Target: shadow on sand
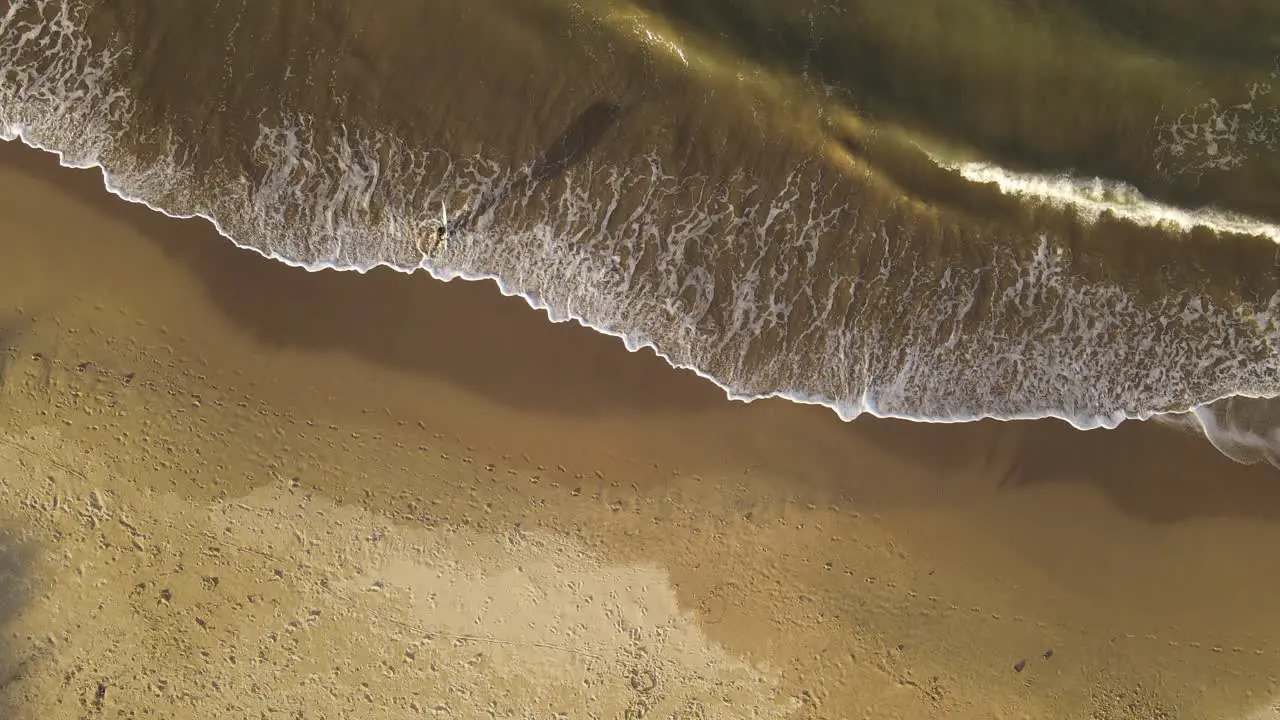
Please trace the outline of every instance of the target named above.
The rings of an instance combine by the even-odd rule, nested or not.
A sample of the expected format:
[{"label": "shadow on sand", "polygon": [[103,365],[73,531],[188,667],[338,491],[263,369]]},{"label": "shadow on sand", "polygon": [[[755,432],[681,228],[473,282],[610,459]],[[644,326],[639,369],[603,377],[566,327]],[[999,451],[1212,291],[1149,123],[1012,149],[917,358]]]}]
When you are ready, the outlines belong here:
[{"label": "shadow on sand", "polygon": [[[72,171],[59,166],[55,157],[14,143],[0,143],[0,164],[18,169],[34,179],[50,183],[96,211],[126,223],[195,275],[217,308],[266,347],[312,351],[342,351],[399,370],[439,378],[500,403],[526,409],[569,414],[603,414],[622,407],[628,412],[686,412],[718,406],[724,399],[719,389],[687,372],[674,372],[650,351],[630,355],[619,340],[586,329],[573,322],[549,324],[544,313],[531,309],[522,299],[502,297],[490,282],[438,282],[423,274],[408,275],[379,267],[366,274],[331,271],[308,273],[236,248],[204,221],[177,220],[122,201],[103,190],[98,171]],[[563,167],[578,154],[547,152],[546,167]]]},{"label": "shadow on sand", "polygon": [[880,420],[855,421],[860,433],[882,448],[911,459],[937,478],[954,477],[950,492],[975,498],[985,494],[1014,493],[1039,486],[1062,483],[1083,484],[1103,494],[1126,515],[1157,524],[1221,517],[1280,522],[1280,471],[1268,464],[1241,465],[1220,454],[1208,441],[1189,432],[1149,422],[1129,422],[1114,430],[1079,431],[1058,420],[1002,422],[988,421],[958,425],[930,425]]},{"label": "shadow on sand", "polygon": [[28,600],[30,594],[28,576],[35,549],[17,538],[12,529],[0,527],[0,633],[0,692],[0,714],[7,718],[23,717],[30,709],[22,707],[21,700],[14,691],[14,686],[24,678],[35,658],[29,653],[24,653],[15,644],[14,634],[7,631]]},{"label": "shadow on sand", "polygon": [[[1098,489],[1127,514],[1159,523],[1223,516],[1280,521],[1280,473],[1269,466],[1241,466],[1222,456],[1204,440],[1148,423],[1128,423],[1114,431],[1079,432],[1056,420],[935,425],[866,418],[845,425],[826,410],[771,400],[746,407],[726,402],[718,388],[688,372],[675,372],[650,352],[628,353],[619,341],[570,323],[551,324],[519,299],[502,297],[487,283],[443,283],[391,271],[306,273],[237,249],[202,222],[175,220],[120,201],[102,190],[97,172],[73,172],[60,168],[52,156],[8,143],[0,148],[0,162],[53,185],[105,215],[125,221],[195,273],[218,308],[264,346],[346,352],[397,370],[432,376],[505,405],[525,410],[582,415],[712,412],[730,422],[707,424],[708,438],[740,432],[736,445],[749,460],[793,478],[797,487],[847,488],[859,476],[868,495],[894,502],[930,503],[973,499],[1047,483],[1081,483]],[[867,465],[868,448],[892,458],[896,469],[885,475]],[[548,167],[558,166],[575,153],[548,154]],[[894,479],[913,466],[921,482]]]}]

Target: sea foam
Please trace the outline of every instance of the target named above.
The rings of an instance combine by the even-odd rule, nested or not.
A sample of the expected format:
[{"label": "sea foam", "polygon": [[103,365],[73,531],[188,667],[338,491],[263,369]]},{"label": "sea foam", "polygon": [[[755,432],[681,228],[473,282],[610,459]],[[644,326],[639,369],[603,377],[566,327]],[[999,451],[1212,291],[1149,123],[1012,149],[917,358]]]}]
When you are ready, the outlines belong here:
[{"label": "sea foam", "polygon": [[[1251,425],[1236,420],[1240,398],[1266,398],[1280,393],[1280,294],[1251,305],[1220,306],[1194,288],[1145,302],[1122,286],[1083,280],[1073,273],[1068,246],[1046,233],[1019,247],[993,245],[982,262],[969,266],[923,267],[903,228],[886,219],[863,219],[857,201],[833,197],[832,185],[802,166],[767,190],[755,189],[745,172],[729,182],[671,172],[655,154],[624,165],[586,162],[563,175],[554,198],[536,192],[529,167],[509,167],[500,158],[456,157],[442,149],[408,148],[391,132],[334,129],[320,134],[315,118],[283,112],[281,122],[262,125],[253,149],[254,176],[194,173],[181,138],[148,138],[168,151],[145,161],[125,150],[134,97],[106,81],[121,54],[92,44],[83,28],[83,12],[73,0],[12,0],[0,25],[0,127],[5,138],[58,153],[64,166],[101,167],[105,184],[115,195],[174,217],[204,217],[235,245],[294,266],[364,271],[381,264],[405,272],[424,270],[439,279],[494,280],[504,294],[523,298],[555,321],[572,320],[623,340],[629,350],[651,347],[672,365],[692,370],[740,401],[777,397],[829,407],[846,419],[865,414],[934,422],[1058,417],[1079,428],[1098,428],[1174,412],[1174,422],[1195,422],[1229,457],[1246,462],[1276,459],[1277,436],[1265,419],[1272,406],[1261,399],[1250,404]],[[1252,228],[1247,218],[1183,213],[1092,183],[1053,178],[1017,183],[992,166],[966,166],[959,171],[1016,192],[1036,183],[1063,203],[1075,197],[1167,224],[1217,222]],[[444,244],[431,245],[442,207],[469,220]],[[841,259],[859,261],[858,273],[839,274]]]}]

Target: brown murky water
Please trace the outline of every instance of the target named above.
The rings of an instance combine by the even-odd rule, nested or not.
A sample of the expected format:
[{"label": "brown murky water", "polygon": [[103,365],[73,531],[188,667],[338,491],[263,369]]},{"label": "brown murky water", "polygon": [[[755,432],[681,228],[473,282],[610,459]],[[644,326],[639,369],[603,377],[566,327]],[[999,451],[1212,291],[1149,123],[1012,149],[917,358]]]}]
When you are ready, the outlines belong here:
[{"label": "brown murky water", "polygon": [[[780,395],[821,402],[842,412],[943,420],[1056,416],[1087,427],[1190,408],[1230,395],[1273,396],[1280,363],[1273,307],[1278,302],[1273,198],[1280,162],[1268,143],[1279,130],[1267,25],[1275,10],[1253,3],[1206,24],[1189,23],[1180,4],[1153,10],[1168,31],[1153,38],[1138,32],[1125,10],[1064,3],[846,3],[543,2],[220,2],[196,12],[179,3],[11,3],[5,23],[6,124],[79,160],[105,162],[121,190],[174,213],[212,216],[236,243],[308,267],[431,269],[437,275],[497,278],[508,292],[660,352],[742,396]],[[1106,178],[1083,190],[1111,213],[967,180],[946,162],[999,162],[1026,187],[1029,171]],[[1252,224],[1183,226],[1150,220],[1159,202],[1253,214]],[[1241,35],[1232,53],[1206,60],[1226,32]]]}]

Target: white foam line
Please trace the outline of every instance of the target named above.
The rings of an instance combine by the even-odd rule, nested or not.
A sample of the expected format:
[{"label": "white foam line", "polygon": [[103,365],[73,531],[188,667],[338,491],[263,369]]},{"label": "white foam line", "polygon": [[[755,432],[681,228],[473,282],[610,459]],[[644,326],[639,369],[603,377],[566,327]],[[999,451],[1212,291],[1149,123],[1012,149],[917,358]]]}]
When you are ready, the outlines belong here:
[{"label": "white foam line", "polygon": [[[393,222],[373,228],[360,228],[361,212],[367,212],[382,169],[379,159],[355,137],[358,147],[351,146],[349,137],[344,132],[334,147],[322,148],[302,147],[315,138],[299,138],[297,132],[308,135],[305,118],[297,128],[263,129],[268,136],[258,138],[262,148],[273,157],[272,176],[264,188],[249,188],[251,197],[245,199],[265,210],[264,202],[278,211],[300,201],[304,224],[296,227],[285,223],[283,211],[266,218],[239,214],[244,208],[222,206],[217,195],[199,198],[190,195],[193,184],[181,183],[186,189],[186,197],[168,200],[173,182],[157,187],[154,170],[164,174],[165,167],[144,169],[142,177],[135,176],[137,158],[121,158],[121,173],[114,176],[102,166],[103,151],[113,148],[117,139],[111,132],[102,137],[84,138],[86,129],[102,135],[106,128],[73,112],[66,98],[79,98],[97,105],[93,113],[114,109],[118,112],[129,104],[129,98],[121,91],[103,92],[96,81],[105,75],[103,69],[115,61],[115,56],[103,55],[92,61],[94,72],[90,73],[72,61],[61,62],[53,69],[38,73],[27,67],[28,83],[16,97],[5,100],[20,108],[35,100],[37,110],[44,109],[40,120],[32,120],[25,112],[0,130],[0,134],[57,155],[62,166],[80,168],[99,167],[106,189],[122,199],[140,204],[172,218],[203,218],[238,248],[252,250],[262,257],[309,271],[325,269],[352,270],[362,273],[380,265],[405,273],[422,269],[438,280],[492,280],[503,295],[522,298],[530,307],[542,310],[552,322],[576,321],[580,325],[622,340],[625,348],[633,352],[648,347],[673,368],[688,370],[719,387],[728,399],[743,402],[772,398],[829,408],[846,421],[864,414],[922,422],[963,422],[987,418],[1006,420],[1054,417],[1080,429],[1113,427],[1128,419],[1146,419],[1159,414],[1144,410],[1129,412],[1122,410],[1099,416],[1082,413],[1068,418],[1064,414],[1076,404],[1070,397],[1057,412],[1046,408],[1055,403],[1041,401],[1034,412],[1017,412],[1028,405],[1009,407],[1008,399],[996,396],[973,398],[974,404],[960,392],[955,399],[966,405],[968,414],[949,414],[945,417],[905,414],[913,412],[911,399],[903,397],[906,384],[916,384],[920,368],[911,359],[890,378],[871,376],[858,392],[852,393],[839,378],[825,377],[823,385],[845,385],[844,393],[837,388],[803,392],[784,389],[758,394],[744,392],[710,375],[695,365],[715,367],[706,353],[724,350],[697,346],[705,333],[692,325],[660,328],[651,336],[639,328],[631,329],[630,335],[610,329],[608,325],[628,327],[627,318],[620,318],[618,308],[606,309],[595,325],[583,318],[600,309],[590,304],[594,296],[590,278],[582,274],[600,270],[593,265],[583,266],[584,258],[568,257],[568,272],[576,287],[566,296],[562,293],[543,294],[548,278],[540,277],[522,293],[514,287],[524,284],[525,269],[535,272],[548,269],[536,264],[530,268],[524,263],[493,263],[491,256],[472,258],[481,261],[471,266],[487,268],[487,273],[467,273],[444,265],[451,260],[423,258],[419,255],[404,256],[403,233],[416,230],[414,207],[397,207],[395,212],[409,215],[408,222]],[[93,48],[79,27],[83,20],[69,0],[52,0],[58,13],[58,26],[53,30],[58,41],[71,47],[63,55],[68,58],[79,57]],[[1046,238],[1041,236],[1043,246],[1024,277],[1020,274],[1012,292],[1038,292],[1039,285],[1055,281],[1057,268],[1048,252]],[[289,188],[292,173],[299,169],[298,163],[307,164],[307,152],[316,155],[309,160],[322,163],[337,161],[336,171],[343,177],[335,178],[323,171],[316,184]],[[674,282],[681,291],[692,288],[698,295],[697,302],[710,302],[710,294],[705,285],[708,280],[708,268],[695,267],[688,278],[666,277],[668,284]],[[945,397],[946,387],[935,384],[926,384],[923,392],[928,394],[924,400],[951,412],[952,403]],[[829,338],[829,343],[844,361],[846,352],[858,341],[848,335]],[[246,220],[250,230],[258,229],[258,247],[240,244],[228,228],[250,240],[240,225]],[[356,246],[371,231],[383,247],[369,253]],[[23,24],[22,42],[9,50],[20,49],[28,39],[41,37],[37,22],[29,28]],[[685,322],[696,322],[693,318],[703,307],[681,309],[678,305],[668,304],[666,311],[680,310]],[[1074,367],[1068,360],[1062,368],[1055,364],[1063,354],[1041,359],[1053,365],[1046,371],[1060,374]],[[770,221],[765,227],[772,227],[773,213],[783,212],[793,198],[780,196],[771,209]],[[733,333],[750,332],[765,324],[768,317],[751,319],[757,327],[746,327],[735,321]],[[1182,317],[1200,317],[1204,311],[1198,299],[1184,309]],[[70,163],[64,153],[33,140],[39,135],[50,145],[64,147],[78,161]],[[192,211],[187,213],[173,213],[144,198]],[[43,136],[38,128],[49,119],[54,121],[51,135]],[[965,371],[953,358],[945,370],[954,375]],[[486,187],[494,178],[482,174],[470,179]],[[739,280],[746,284],[737,289],[751,290],[754,271]],[[684,357],[684,363],[678,362],[655,345],[661,342],[677,357]],[[1244,387],[1256,387],[1270,384],[1257,382],[1257,378],[1243,378]],[[1161,407],[1170,401],[1169,394],[1157,391],[1158,402]],[[679,233],[697,232],[697,225],[685,222]],[[324,240],[335,247],[312,248],[312,240]],[[742,385],[759,381],[763,375],[749,373]],[[1218,384],[1226,397],[1245,395],[1230,392],[1233,388]],[[890,384],[879,392],[867,388],[887,380]],[[1080,330],[1091,336],[1098,330],[1087,323]],[[689,237],[681,236],[674,247],[680,251]],[[1042,349],[1058,351],[1063,343],[1051,343]],[[878,406],[882,401],[897,412],[882,412]],[[1022,357],[1016,354],[1010,362],[1014,367],[1021,365]],[[729,377],[742,370],[740,366],[721,373]],[[935,356],[943,349],[925,347],[916,351],[931,351]],[[38,0],[41,17],[45,15],[45,0]],[[876,242],[889,243],[882,229]],[[1223,325],[1224,319],[1214,314],[1215,327]],[[476,247],[476,251],[493,253],[491,247]],[[832,216],[816,218],[821,225],[827,223]],[[175,165],[167,169],[173,172],[186,172]],[[656,329],[652,321],[645,326],[650,333]],[[1113,396],[1111,400],[1103,399],[1101,404],[1108,405],[1118,399]],[[678,260],[679,252],[672,252],[668,260]],[[1091,398],[1084,398],[1086,407],[1098,398]],[[1128,406],[1141,408],[1147,405],[1130,402]],[[881,277],[890,269],[882,263]],[[224,228],[214,217],[219,217],[228,225]],[[645,307],[651,313],[665,308]],[[294,258],[312,258],[310,264]],[[1149,346],[1153,339],[1149,337],[1142,341]],[[995,414],[994,407],[1009,414]],[[130,187],[137,196],[130,195],[125,189]],[[308,237],[314,233],[321,233],[324,237]],[[889,349],[912,351],[909,347]],[[1015,301],[1014,312],[1022,307]],[[1005,371],[1013,371],[1013,367],[1001,367]],[[1125,393],[1123,387],[1111,389]],[[986,392],[999,392],[991,388],[985,388]],[[806,228],[816,219],[810,217]],[[276,244],[277,239],[290,247]],[[26,7],[25,1],[14,7]],[[457,253],[445,253],[451,259]],[[791,380],[792,389],[799,381]],[[1192,409],[1178,406],[1174,410]],[[1033,373],[1032,379],[1043,380]],[[1098,296],[1105,301],[1107,293]],[[337,219],[338,227],[330,226]],[[777,379],[770,381],[776,388]],[[870,344],[875,339],[863,339]],[[653,321],[654,317],[639,319]],[[626,290],[620,286],[615,291]]]},{"label": "white foam line", "polygon": [[1058,207],[1073,207],[1092,220],[1097,220],[1107,211],[1118,217],[1151,227],[1173,227],[1184,232],[1203,227],[1219,232],[1262,236],[1280,245],[1280,226],[1238,213],[1227,212],[1212,208],[1189,210],[1151,200],[1133,186],[1122,182],[1074,177],[1066,174],[1057,175],[1015,172],[986,162],[952,162],[925,151],[937,165],[956,172],[971,182],[996,184],[1004,194],[1020,197],[1037,199]]},{"label": "white foam line", "polygon": [[421,268],[437,281],[449,282],[458,279],[474,282],[492,281],[503,296],[520,298],[533,309],[542,311],[551,323],[572,321],[583,327],[620,340],[628,351],[633,352],[648,348],[672,368],[691,372],[718,387],[729,401],[747,403],[763,400],[778,399],[798,404],[826,407],[847,423],[864,414],[878,418],[937,424],[955,424],[982,420],[1013,421],[1052,419],[1060,420],[1079,430],[1113,429],[1128,420],[1146,420],[1172,413],[1188,412],[1228,397],[1269,398],[1273,395],[1253,395],[1241,392],[1224,394],[1200,405],[1163,413],[1158,412],[1116,413],[1087,420],[1053,412],[1031,413],[965,415],[950,417],[916,416],[877,411],[873,397],[865,392],[855,407],[792,391],[777,391],[760,394],[742,393],[699,368],[676,361],[651,341],[639,340],[610,328],[594,325],[572,312],[565,312],[562,317],[547,303],[534,296],[514,290],[499,276],[485,273],[469,273],[449,268],[436,267],[425,260],[415,268],[407,268],[384,262],[366,266],[341,266],[325,263],[304,263],[238,242],[214,217],[201,213],[183,214],[171,212],[144,199],[129,195],[117,187],[110,171],[97,162],[79,163],[68,161],[62,151],[41,144],[29,138],[24,127],[9,127],[0,136],[6,140],[18,140],[29,147],[56,155],[61,166],[78,169],[99,169],[106,190],[121,199],[175,219],[202,219],[239,249],[251,251],[266,259],[310,272],[326,270],[353,271],[363,274],[379,266],[409,275]]}]

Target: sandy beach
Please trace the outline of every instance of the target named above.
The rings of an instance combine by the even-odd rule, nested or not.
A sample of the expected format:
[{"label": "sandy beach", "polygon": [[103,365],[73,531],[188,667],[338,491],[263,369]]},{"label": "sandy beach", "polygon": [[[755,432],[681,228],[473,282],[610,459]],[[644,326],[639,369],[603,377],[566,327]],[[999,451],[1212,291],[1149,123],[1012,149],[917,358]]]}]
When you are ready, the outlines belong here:
[{"label": "sandy beach", "polygon": [[304,272],[235,248],[200,220],[174,220],[108,195],[97,172],[59,168],[54,158],[7,142],[0,153],[0,451],[0,715],[13,718],[797,718],[1085,718],[1093,720],[1279,718],[1280,626],[1274,558],[1280,557],[1280,480],[1274,468],[1234,465],[1201,439],[1149,424],[1083,433],[1057,421],[931,425],[868,419],[843,424],[828,410],[776,401],[736,404],[701,379],[574,324],[557,324],[486,283],[439,283],[422,274]]}]

